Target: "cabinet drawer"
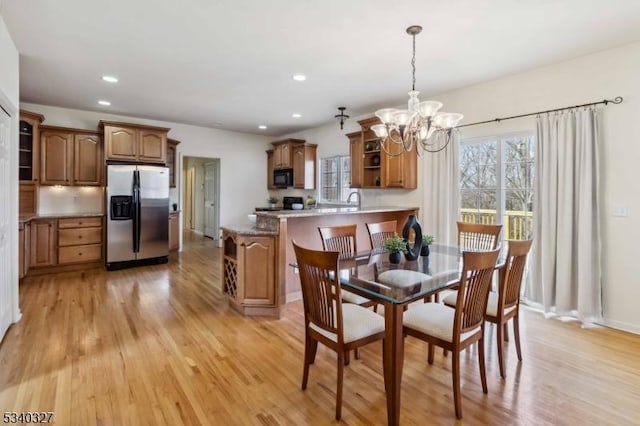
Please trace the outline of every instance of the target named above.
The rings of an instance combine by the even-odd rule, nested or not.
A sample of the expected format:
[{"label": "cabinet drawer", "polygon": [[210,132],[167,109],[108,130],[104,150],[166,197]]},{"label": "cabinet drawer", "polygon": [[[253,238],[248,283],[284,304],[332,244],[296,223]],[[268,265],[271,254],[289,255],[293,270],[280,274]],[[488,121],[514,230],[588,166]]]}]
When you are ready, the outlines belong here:
[{"label": "cabinet drawer", "polygon": [[102,244],[94,244],[92,245],[83,245],[63,247],[59,247],[58,252],[58,263],[61,264],[77,263],[84,262],[97,261],[101,259]]},{"label": "cabinet drawer", "polygon": [[80,218],[74,218],[58,219],[58,225],[59,229],[69,228],[92,227],[100,227],[102,224],[102,217],[82,217]]},{"label": "cabinet drawer", "polygon": [[102,227],[94,227],[92,228],[77,228],[59,229],[58,236],[58,245],[61,247],[74,245],[97,244],[102,242]]}]

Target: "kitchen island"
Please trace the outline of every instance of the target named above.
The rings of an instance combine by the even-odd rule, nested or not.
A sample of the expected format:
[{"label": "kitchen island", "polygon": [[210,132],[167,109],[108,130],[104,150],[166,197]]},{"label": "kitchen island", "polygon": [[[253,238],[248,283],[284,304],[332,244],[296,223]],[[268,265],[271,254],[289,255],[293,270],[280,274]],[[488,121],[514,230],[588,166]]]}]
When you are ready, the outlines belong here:
[{"label": "kitchen island", "polygon": [[[292,210],[256,212],[256,226],[223,226],[223,286],[223,290],[229,294],[231,305],[246,315],[265,315],[280,316],[280,308],[283,304],[302,298],[298,276],[290,264],[295,263],[295,255],[291,241],[308,248],[322,250],[322,242],[317,228],[321,226],[333,226],[351,224],[357,224],[357,233],[356,237],[358,252],[371,248],[365,223],[372,223],[393,220],[397,221],[397,231],[399,235],[409,215],[418,213],[418,207],[337,207],[302,210]],[[261,287],[270,284],[270,273],[273,273],[273,289],[261,288],[260,292],[268,299],[273,296],[273,304],[269,304],[269,309],[253,309],[252,300],[238,298],[237,287],[229,286],[228,283],[244,281],[248,286],[250,281],[255,289],[255,281],[238,278],[252,276],[261,281]],[[250,261],[248,257],[239,255],[240,250],[246,252],[250,249],[257,254],[259,261]],[[244,238],[254,239],[262,236],[261,242],[242,240]],[[273,253],[273,269],[266,265],[271,259]],[[258,302],[262,304],[262,308],[267,308],[266,299]],[[270,246],[269,239],[273,239],[273,252]]]}]

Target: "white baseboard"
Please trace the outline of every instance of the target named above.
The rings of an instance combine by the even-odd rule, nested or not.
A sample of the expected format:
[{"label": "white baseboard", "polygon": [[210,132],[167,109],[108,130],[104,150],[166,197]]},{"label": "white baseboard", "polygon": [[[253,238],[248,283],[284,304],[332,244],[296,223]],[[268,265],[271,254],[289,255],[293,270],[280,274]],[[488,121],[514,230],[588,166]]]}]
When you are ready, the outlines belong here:
[{"label": "white baseboard", "polygon": [[620,321],[608,319],[603,319],[601,323],[603,325],[612,328],[631,333],[640,335],[640,325],[632,324]]}]

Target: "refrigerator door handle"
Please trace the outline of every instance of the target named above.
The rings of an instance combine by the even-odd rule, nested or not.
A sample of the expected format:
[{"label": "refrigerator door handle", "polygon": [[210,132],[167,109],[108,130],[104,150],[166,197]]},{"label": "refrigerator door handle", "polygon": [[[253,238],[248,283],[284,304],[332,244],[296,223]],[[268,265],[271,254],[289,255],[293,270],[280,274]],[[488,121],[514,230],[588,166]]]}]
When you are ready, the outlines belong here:
[{"label": "refrigerator door handle", "polygon": [[133,242],[133,252],[137,254],[140,250],[140,186],[139,171],[135,170],[133,177]]}]

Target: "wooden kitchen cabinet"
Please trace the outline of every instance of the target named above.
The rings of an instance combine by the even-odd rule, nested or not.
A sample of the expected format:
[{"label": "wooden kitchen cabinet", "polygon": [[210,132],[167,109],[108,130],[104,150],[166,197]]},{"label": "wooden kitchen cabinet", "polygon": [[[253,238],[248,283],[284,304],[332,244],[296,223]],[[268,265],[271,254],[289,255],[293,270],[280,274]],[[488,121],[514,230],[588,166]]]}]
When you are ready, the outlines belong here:
[{"label": "wooden kitchen cabinet", "polygon": [[229,296],[229,302],[232,307],[245,315],[264,315],[279,316],[279,309],[276,302],[275,257],[275,237],[268,235],[246,235],[223,229],[223,291]]},{"label": "wooden kitchen cabinet", "polygon": [[181,142],[176,140],[171,139],[167,139],[166,165],[169,169],[169,188],[176,188],[176,181],[177,159],[177,146]]},{"label": "wooden kitchen cabinet", "polygon": [[79,129],[73,129],[50,126],[41,126],[41,141],[40,145],[41,159],[40,171],[41,177],[39,182],[43,185],[63,185],[98,186],[102,184],[103,155],[101,138],[98,133]]},{"label": "wooden kitchen cabinet", "polygon": [[362,188],[363,184],[363,155],[364,157],[363,148],[363,143],[361,131],[352,133],[345,135],[349,138],[350,148],[350,158],[351,162],[350,177],[351,177],[350,188]]},{"label": "wooden kitchen cabinet", "polygon": [[31,222],[31,240],[30,267],[37,267],[52,266],[57,263],[56,254],[56,219],[38,219]]},{"label": "wooden kitchen cabinet", "polygon": [[39,146],[40,136],[39,138],[40,125],[44,120],[44,116],[39,114],[23,110],[20,110],[19,121],[19,180],[22,182],[37,182],[39,179]]},{"label": "wooden kitchen cabinet", "polygon": [[169,251],[175,251],[179,250],[179,212],[169,213]]},{"label": "wooden kitchen cabinet", "polygon": [[302,144],[293,146],[293,184],[294,188],[305,189],[315,189],[316,185],[316,155],[317,145],[313,144]]},{"label": "wooden kitchen cabinet", "polygon": [[100,126],[104,132],[105,154],[105,159],[110,160],[136,162],[157,163],[166,163],[167,147],[167,134],[169,129],[165,128],[123,123],[100,121]]},{"label": "wooden kitchen cabinet", "polygon": [[23,278],[25,274],[25,235],[24,226],[22,223],[19,227],[19,279]]},{"label": "wooden kitchen cabinet", "polygon": [[38,187],[37,183],[33,182],[19,182],[19,215],[34,215],[37,213],[38,197]]},{"label": "wooden kitchen cabinet", "polygon": [[74,218],[66,218],[58,220],[58,233],[57,237],[58,257],[58,264],[63,265],[78,263],[93,262],[102,260],[102,240],[103,230],[101,217],[76,217]]},{"label": "wooden kitchen cabinet", "polygon": [[[371,126],[380,122],[377,116],[357,122],[361,125],[360,137],[358,142],[357,132],[348,135],[350,146],[351,157],[352,189],[359,186],[353,186],[361,182],[361,188],[396,188],[413,189],[417,188],[417,152],[415,147],[410,151],[397,156],[389,155],[381,149],[380,140],[371,129]],[[399,144],[387,144],[391,154],[403,151]]]},{"label": "wooden kitchen cabinet", "polygon": [[74,133],[73,178],[73,184],[80,186],[100,186],[102,182],[103,161],[102,142],[100,135],[93,133]]},{"label": "wooden kitchen cabinet", "polygon": [[41,175],[40,182],[43,185],[71,185],[72,177],[73,133],[63,129],[58,130],[53,128],[42,126],[41,133],[40,151],[41,155],[40,174]]},{"label": "wooden kitchen cabinet", "polygon": [[286,169],[293,168],[293,150],[296,145],[304,144],[306,141],[299,139],[286,139],[284,140],[272,142],[274,153],[274,169]]},{"label": "wooden kitchen cabinet", "polygon": [[272,190],[278,189],[274,183],[274,150],[266,150],[267,158],[267,189]]}]

